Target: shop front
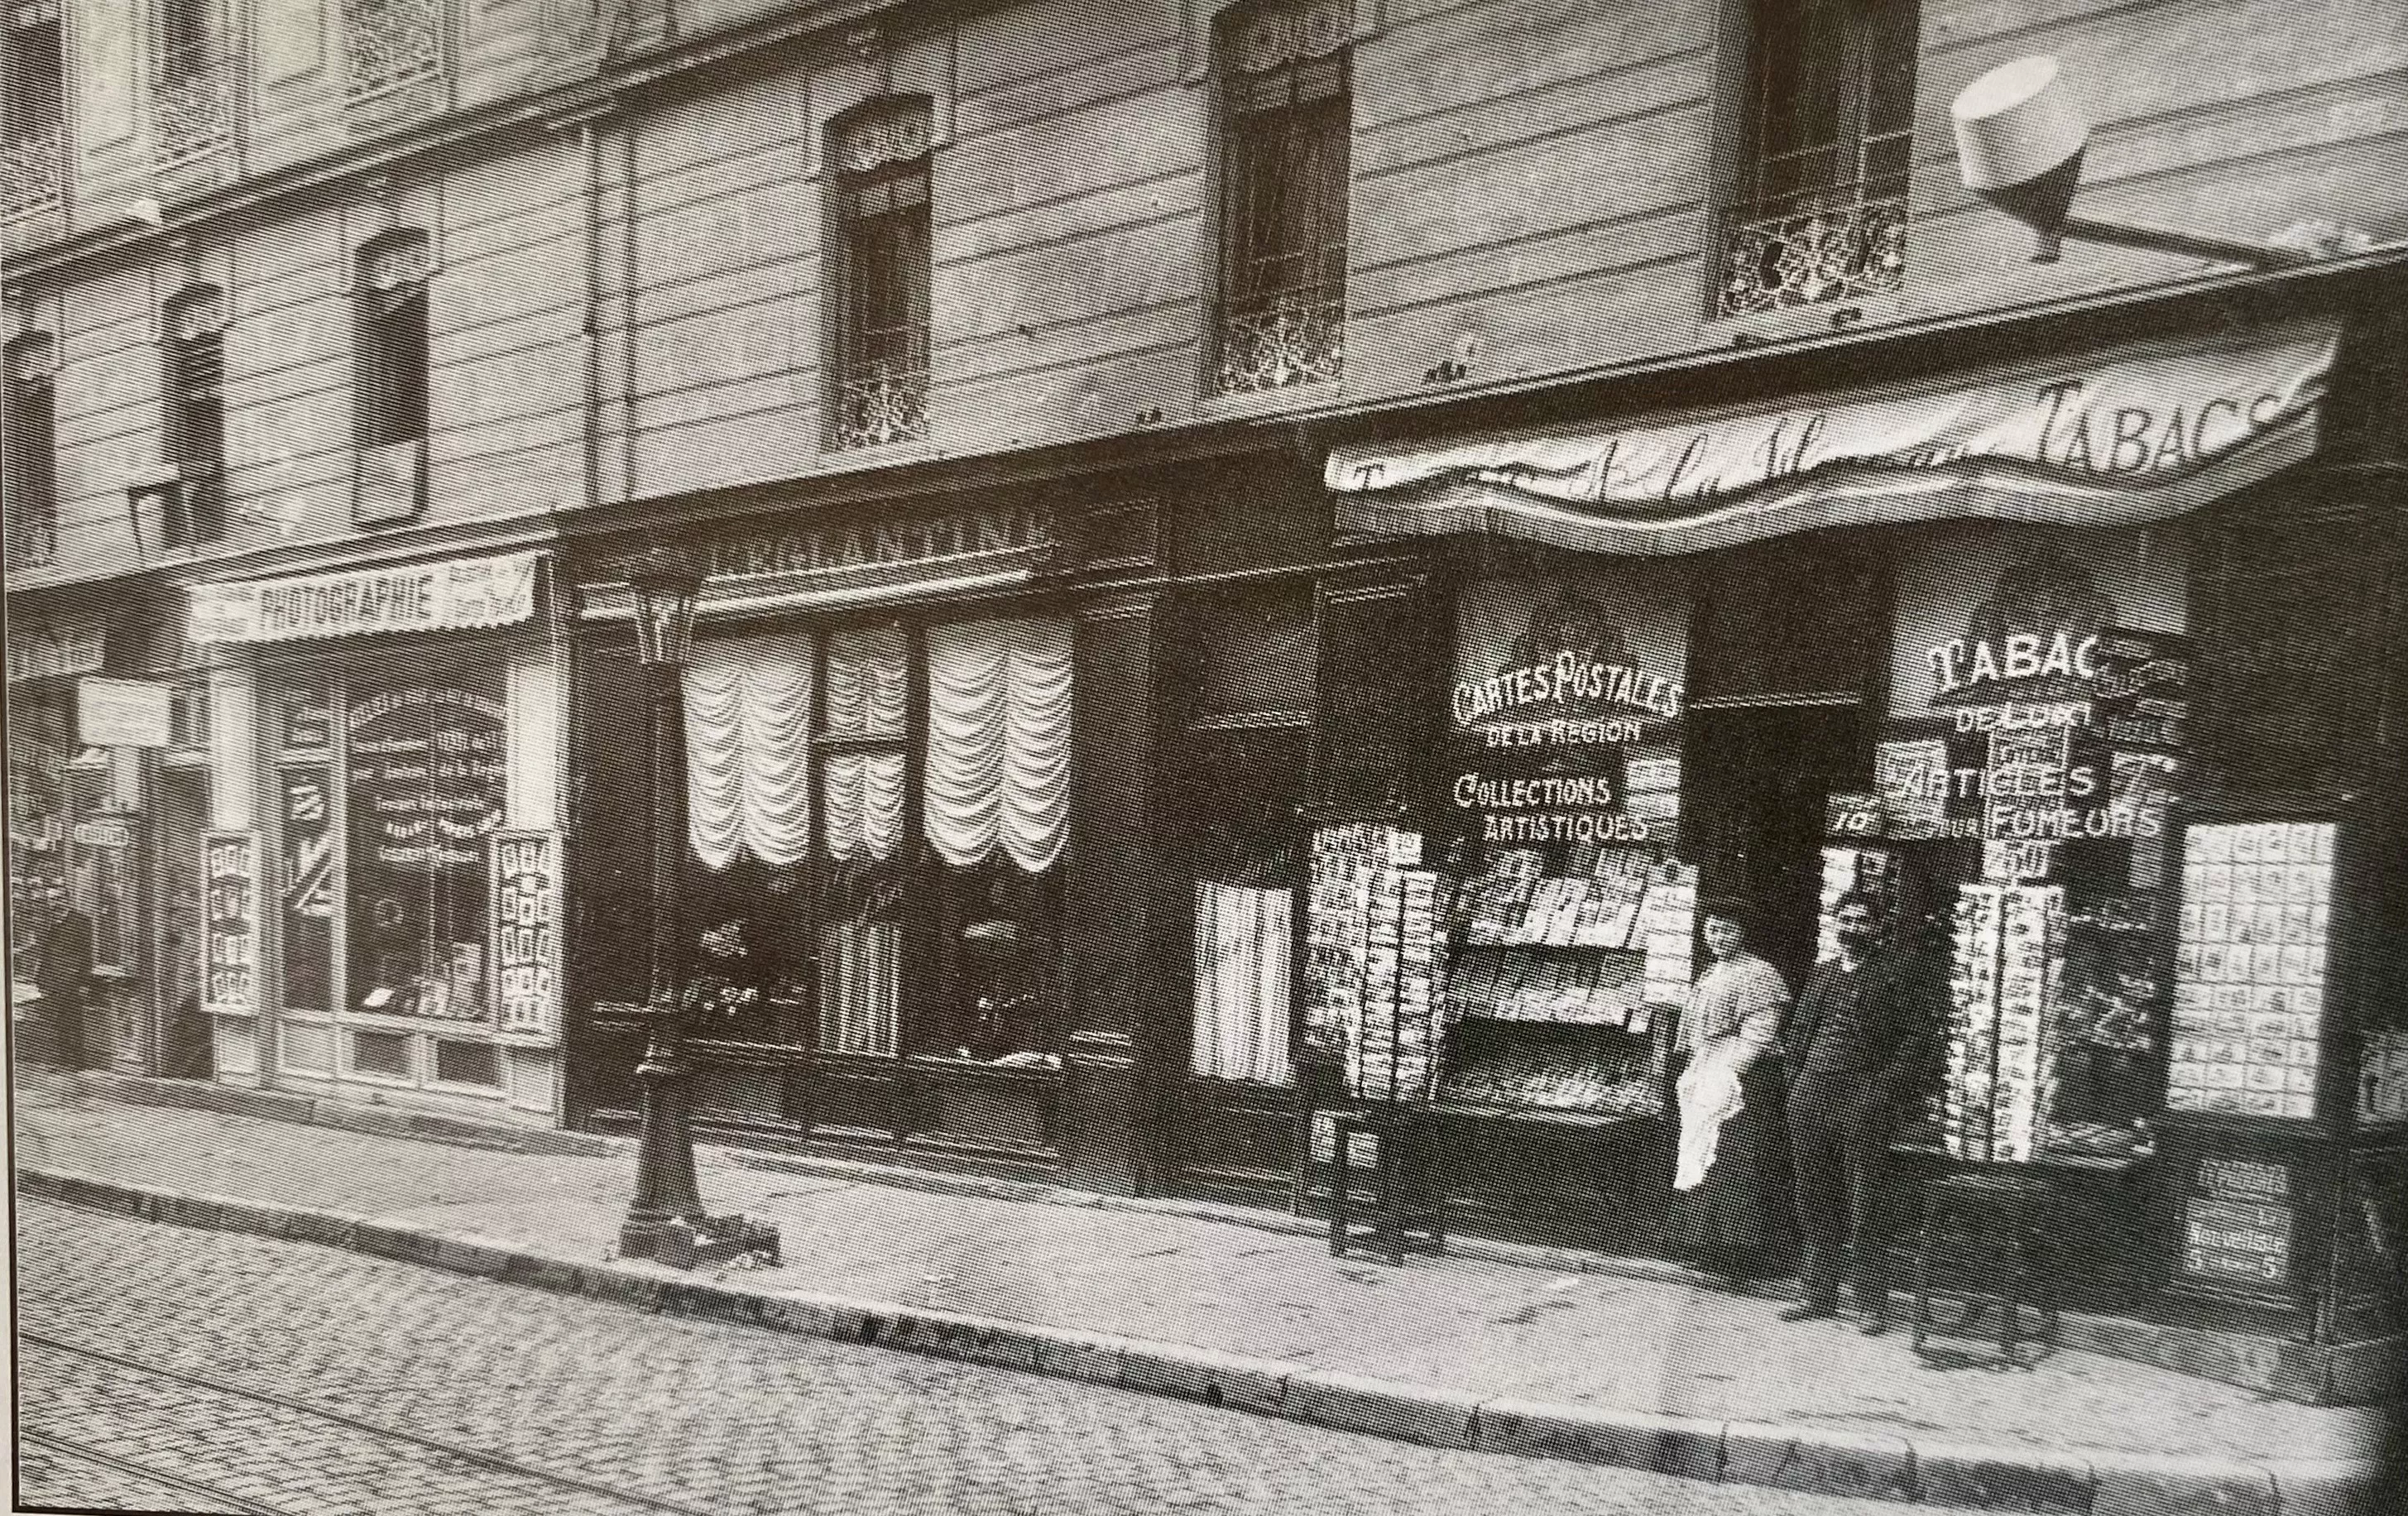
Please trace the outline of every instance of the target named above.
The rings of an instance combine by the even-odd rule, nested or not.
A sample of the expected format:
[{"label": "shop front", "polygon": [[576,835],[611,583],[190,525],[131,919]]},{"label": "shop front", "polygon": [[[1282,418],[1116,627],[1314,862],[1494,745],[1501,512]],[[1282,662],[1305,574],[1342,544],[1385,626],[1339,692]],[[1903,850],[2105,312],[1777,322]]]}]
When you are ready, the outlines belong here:
[{"label": "shop front", "polygon": [[189,660],[172,620],[138,599],[113,614],[20,607],[9,626],[8,672],[10,958],[21,1050],[31,1061],[125,1073],[192,1076],[206,1065],[196,1001],[197,874],[208,722],[206,678]]},{"label": "shop front", "polygon": [[1982,1170],[2044,1180],[2067,1304],[2200,1334],[2155,1349],[2299,1398],[2363,1398],[2401,1330],[2402,1007],[2380,942],[2399,926],[2398,689],[2381,656],[2402,583],[2395,477],[2322,442],[2345,340],[2343,317],[2308,316],[1917,378],[1872,391],[1790,393],[1718,409],[1336,449],[1326,470],[1341,535],[1425,545],[1453,594],[1452,678],[1433,683],[1447,736],[1423,792],[1394,814],[1321,818],[1305,841],[1297,980],[1304,1043],[1329,1059],[1324,1104],[1403,1101],[1434,1131],[1455,1223],[1639,1253],[1671,1253],[1674,1043],[1704,900],[1740,900],[1757,921],[1757,946],[1794,989],[1833,947],[1832,906],[1849,891],[1873,895],[1925,993],[1935,1051],[1895,1148],[1893,1237],[1911,1248],[1923,1179]]},{"label": "shop front", "polygon": [[[1096,688],[1095,672],[1143,643],[1147,602],[1097,590],[1112,574],[1151,569],[1145,552],[1106,568],[1096,552],[1073,559],[1098,515],[1018,495],[982,503],[749,518],[681,530],[704,561],[695,649],[682,672],[683,793],[671,807],[651,793],[648,740],[634,715],[646,671],[636,661],[623,564],[642,543],[599,539],[580,559],[577,867],[579,1002],[575,1119],[607,1130],[633,1123],[639,1035],[619,1008],[644,998],[651,831],[681,812],[681,981],[716,984],[706,1028],[691,1041],[699,1129],[722,1139],[1029,1176],[1086,1165],[1127,1189],[1131,1046],[1123,1002],[1082,991],[1072,965],[1091,975],[1112,956],[1114,863],[1142,838],[1121,821],[1131,776],[1112,736],[1146,711],[1147,686]],[[1120,1110],[1085,1129],[1103,1137],[1103,1151],[1082,1151],[1069,1137],[1071,1109],[1085,1102]]]},{"label": "shop front", "polygon": [[559,819],[566,642],[549,628],[541,553],[521,552],[199,585],[190,591],[190,638],[213,655],[207,827],[199,841],[199,989],[219,1080],[535,1124],[558,1121],[563,845]]}]

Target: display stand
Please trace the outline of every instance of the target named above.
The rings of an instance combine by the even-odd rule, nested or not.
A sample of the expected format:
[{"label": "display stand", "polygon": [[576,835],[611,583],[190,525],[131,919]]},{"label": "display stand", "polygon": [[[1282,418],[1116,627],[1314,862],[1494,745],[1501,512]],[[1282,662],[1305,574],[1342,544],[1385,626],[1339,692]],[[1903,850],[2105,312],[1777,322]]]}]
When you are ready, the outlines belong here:
[{"label": "display stand", "polygon": [[[1330,1245],[1334,1256],[1364,1245],[1399,1264],[1409,1250],[1444,1250],[1443,1199],[1436,1183],[1435,1131],[1426,1118],[1440,1037],[1438,989],[1445,961],[1438,873],[1421,866],[1422,834],[1378,821],[1326,823],[1313,832],[1306,950],[1307,1030],[1326,1094],[1316,1099],[1309,1083],[1302,1162],[1307,1169],[1320,1158],[1326,1130],[1331,1201]],[[1298,1203],[1309,1187],[1299,1175]]]},{"label": "display stand", "polygon": [[2258,796],[2187,807],[2178,838],[2181,877],[2164,1134],[2165,1303],[2177,1319],[2276,1333],[2324,1350],[2317,1373],[2350,1374],[2348,1344],[2399,1334],[2403,1326],[2399,1237],[2408,1189],[2408,1150],[2385,1088],[2387,1065],[2366,1058],[2387,1043],[2359,1031],[2372,1016],[2372,956],[2389,946],[2370,939],[2382,832],[2367,808],[2305,797]]}]

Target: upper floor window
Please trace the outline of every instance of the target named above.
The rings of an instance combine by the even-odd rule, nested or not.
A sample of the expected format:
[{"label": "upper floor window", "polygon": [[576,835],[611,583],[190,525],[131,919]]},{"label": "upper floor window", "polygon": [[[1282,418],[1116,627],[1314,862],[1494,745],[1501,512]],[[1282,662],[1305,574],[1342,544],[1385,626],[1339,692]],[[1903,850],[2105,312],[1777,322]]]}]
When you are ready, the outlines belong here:
[{"label": "upper floor window", "polygon": [[225,302],[218,290],[204,285],[177,296],[166,307],[163,365],[163,400],[165,461],[175,471],[180,485],[171,495],[163,532],[169,547],[184,547],[221,538],[225,527],[223,481],[224,422],[222,336]]},{"label": "upper floor window", "polygon": [[1346,271],[1353,10],[1343,0],[1247,9],[1222,26],[1219,52],[1222,108],[1222,304],[1218,327],[1217,388],[1225,393],[1254,391],[1336,378],[1341,373]]},{"label": "upper floor window", "polygon": [[924,99],[877,104],[837,125],[838,298],[834,443],[838,448],[854,448],[925,436],[928,379],[930,273],[930,107]]},{"label": "upper floor window", "polygon": [[429,307],[430,247],[423,231],[391,233],[373,241],[360,253],[356,299],[354,440],[362,450],[423,440],[429,433]]},{"label": "upper floor window", "polygon": [[0,39],[0,217],[22,214],[56,206],[61,198],[64,164],[64,61],[58,0],[7,0],[6,39]]},{"label": "upper floor window", "polygon": [[443,16],[440,0],[342,0],[341,10],[346,96],[357,100],[439,72]]},{"label": "upper floor window", "polygon": [[1902,284],[1919,30],[1919,0],[1753,0],[1744,159],[1724,230],[1716,315],[1730,316],[1892,292]]},{"label": "upper floor window", "polygon": [[207,154],[225,143],[230,117],[228,81],[221,52],[222,0],[156,0],[152,11],[152,96],[154,125],[153,154],[159,165],[165,166]]},{"label": "upper floor window", "polygon": [[0,492],[6,494],[7,562],[11,568],[36,567],[52,563],[59,546],[55,475],[54,337],[34,332],[12,340],[0,357],[0,381],[6,392],[0,395]]}]

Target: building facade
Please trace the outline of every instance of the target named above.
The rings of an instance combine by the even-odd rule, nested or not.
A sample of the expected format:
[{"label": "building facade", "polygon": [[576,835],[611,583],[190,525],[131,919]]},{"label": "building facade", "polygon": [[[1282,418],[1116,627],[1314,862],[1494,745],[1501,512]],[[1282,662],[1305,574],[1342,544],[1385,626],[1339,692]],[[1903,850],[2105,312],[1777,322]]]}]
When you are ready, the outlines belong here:
[{"label": "building facade", "polygon": [[[2403,583],[2398,342],[2408,37],[2348,0],[2017,8],[1957,0],[761,3],[757,0],[102,0],[10,10],[5,198],[11,891],[74,903],[95,931],[83,1060],[542,1124],[629,1123],[653,809],[624,577],[632,554],[675,535],[709,564],[681,754],[688,936],[740,944],[745,994],[698,1050],[705,1130],[731,1140],[1064,1180],[1094,1189],[1312,1204],[1316,1107],[1378,1092],[1436,1108],[1447,1188],[1471,1223],[1631,1251],[1664,1246],[1670,1029],[1703,893],[1747,895],[1794,982],[1842,880],[1880,890],[1943,972],[1947,1036],[1906,1161],[2045,1169],[2069,1197],[2087,1304],[2296,1341],[2285,1393],[2348,1395],[2393,1319],[2407,1062],[2397,979],[2373,946],[2395,923]],[[2022,232],[1958,187],[1946,102],[1990,65],[2033,50],[2063,56],[2095,122],[2083,210],[2255,242],[2305,222],[2321,260],[2258,274],[2104,245],[2028,263]],[[1427,939],[1379,955],[1334,890],[1409,874],[1432,894]]]}]

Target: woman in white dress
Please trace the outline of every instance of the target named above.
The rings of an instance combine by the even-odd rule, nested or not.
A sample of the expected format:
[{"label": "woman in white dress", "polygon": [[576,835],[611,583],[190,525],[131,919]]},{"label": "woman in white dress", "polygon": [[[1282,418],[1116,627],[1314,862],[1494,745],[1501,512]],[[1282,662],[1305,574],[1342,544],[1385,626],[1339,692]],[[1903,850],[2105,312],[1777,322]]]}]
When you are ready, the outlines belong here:
[{"label": "woman in white dress", "polygon": [[1737,1279],[1768,1272],[1788,1239],[1787,1179],[1784,1153],[1780,1072],[1768,1055],[1775,1045],[1792,996],[1779,971],[1751,950],[1748,912],[1735,902],[1709,902],[1703,935],[1712,964],[1692,987],[1677,1029],[1675,1048],[1701,1076],[1719,1065],[1736,1078],[1742,1108],[1720,1122],[1718,1133],[1685,1132],[1683,1144],[1694,1160],[1711,1146],[1712,1159],[1700,1182],[1674,1196],[1673,1233],[1677,1246],[1705,1269]]}]

